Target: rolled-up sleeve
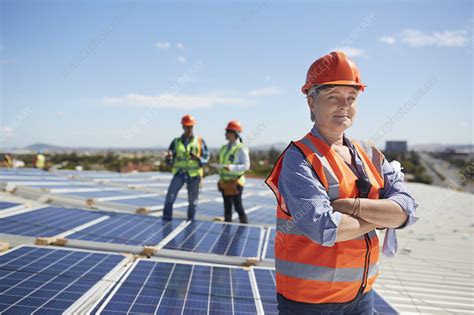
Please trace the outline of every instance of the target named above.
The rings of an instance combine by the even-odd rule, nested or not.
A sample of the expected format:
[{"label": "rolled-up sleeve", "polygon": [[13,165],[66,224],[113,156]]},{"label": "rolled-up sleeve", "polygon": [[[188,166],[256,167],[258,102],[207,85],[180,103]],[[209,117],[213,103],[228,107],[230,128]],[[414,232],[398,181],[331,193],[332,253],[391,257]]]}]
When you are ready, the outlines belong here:
[{"label": "rolled-up sleeve", "polygon": [[325,189],[308,163],[301,152],[293,145],[287,149],[282,162],[282,167],[278,182],[279,190],[292,217],[293,222],[302,233],[313,241],[323,246],[333,246],[336,240],[337,230],[342,217],[342,213],[334,211],[330,203],[329,197]]},{"label": "rolled-up sleeve", "polygon": [[202,140],[202,151],[201,156],[199,161],[200,165],[201,166],[202,166],[208,163],[210,158],[210,156],[208,148],[203,138]]},{"label": "rolled-up sleeve", "polygon": [[385,184],[384,191],[382,198],[392,200],[399,204],[401,208],[405,211],[408,216],[406,222],[396,229],[401,229],[411,225],[415,223],[419,219],[415,215],[415,211],[418,205],[416,203],[413,197],[409,192],[406,187],[403,180],[403,174],[393,168],[391,164],[386,160],[384,158],[383,167],[384,180]]},{"label": "rolled-up sleeve", "polygon": [[238,151],[234,164],[232,164],[228,165],[230,169],[230,171],[240,172],[244,172],[249,170],[250,168],[250,162],[249,151],[247,147],[243,147],[242,149]]}]

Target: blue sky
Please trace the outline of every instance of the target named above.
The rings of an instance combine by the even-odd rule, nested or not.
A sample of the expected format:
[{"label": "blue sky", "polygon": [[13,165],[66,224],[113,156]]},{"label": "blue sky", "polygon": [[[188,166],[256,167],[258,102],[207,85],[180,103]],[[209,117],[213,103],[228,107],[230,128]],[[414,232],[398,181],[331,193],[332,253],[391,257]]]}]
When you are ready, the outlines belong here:
[{"label": "blue sky", "polygon": [[312,127],[304,95],[300,92],[308,67],[315,59],[335,49],[346,51],[358,66],[367,89],[359,98],[359,109],[354,125],[346,132],[350,137],[374,141],[383,148],[385,140],[408,140],[409,144],[436,143],[472,143],[473,10],[471,1],[386,1],[350,2],[309,1],[305,2],[260,0],[255,2],[237,1],[224,4],[218,1],[161,2],[145,1],[1,1],[1,76],[0,147],[20,147],[39,142],[65,146],[150,147],[167,146],[173,137],[181,134],[180,117],[188,112],[197,118],[196,133],[202,135],[212,148],[224,143],[224,127],[230,119],[241,120],[245,129],[243,135],[253,145],[284,142],[300,138]]}]

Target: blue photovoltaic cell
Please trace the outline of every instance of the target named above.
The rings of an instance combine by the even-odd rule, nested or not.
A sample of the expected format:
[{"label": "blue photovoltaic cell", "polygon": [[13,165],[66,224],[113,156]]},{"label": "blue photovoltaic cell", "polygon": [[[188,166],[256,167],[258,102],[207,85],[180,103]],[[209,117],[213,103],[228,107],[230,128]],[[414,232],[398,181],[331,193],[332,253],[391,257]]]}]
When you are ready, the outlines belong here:
[{"label": "blue photovoltaic cell", "polygon": [[10,208],[15,207],[20,205],[19,203],[5,202],[0,202],[0,210],[6,210]]},{"label": "blue photovoltaic cell", "polygon": [[274,259],[274,245],[276,233],[276,230],[272,228],[271,230],[270,228],[270,236],[268,240],[267,246],[265,254],[265,259]]},{"label": "blue photovoltaic cell", "polygon": [[107,274],[120,262],[124,259],[121,255],[97,253],[89,252],[24,246],[0,256],[0,314],[29,314],[37,310],[36,314],[59,314],[63,312]]},{"label": "blue photovoltaic cell", "polygon": [[[44,182],[45,184],[50,183],[55,183],[62,184],[66,185],[70,183],[70,181],[61,179],[60,180],[56,179],[35,178],[34,179],[30,178],[27,178],[23,179],[13,179],[1,180],[4,182]],[[38,185],[33,185],[36,186]]]},{"label": "blue photovoltaic cell", "polygon": [[385,300],[374,290],[373,289],[374,306],[375,310],[375,314],[386,315],[395,315],[399,314],[399,312]]},{"label": "blue photovoltaic cell", "polygon": [[87,189],[91,188],[95,188],[98,186],[87,184],[80,185],[74,184],[64,184],[59,185],[36,185],[32,186],[33,188],[38,189],[74,189],[87,188]]},{"label": "blue photovoltaic cell", "polygon": [[263,307],[265,314],[278,314],[276,294],[276,275],[274,270],[262,269],[254,269],[254,272]]},{"label": "blue photovoltaic cell", "polygon": [[[210,202],[205,202],[199,203],[196,209],[196,215],[200,215],[207,216],[212,218],[217,217],[223,217],[224,215],[223,201],[221,202],[217,202],[214,201]],[[185,207],[176,208],[177,211],[186,212],[187,210],[187,206]]]},{"label": "blue photovoltaic cell", "polygon": [[62,194],[61,195],[65,197],[70,196],[80,197],[85,199],[98,198],[111,197],[122,196],[126,196],[130,195],[131,196],[139,194],[143,194],[142,193],[132,192],[125,190],[114,190],[112,191],[96,191],[74,192],[69,192]]},{"label": "blue photovoltaic cell", "polygon": [[110,218],[66,237],[69,239],[76,239],[85,240],[108,243],[114,243],[145,246],[152,245],[156,245],[165,237],[175,229],[183,220],[176,219],[169,221],[165,221],[160,218],[148,216],[127,214],[110,214]]},{"label": "blue photovoltaic cell", "polygon": [[264,205],[270,207],[276,207],[276,200],[273,194],[271,195],[264,195],[254,194],[246,196],[245,195],[245,189],[243,199],[245,201],[249,204],[256,205]]},{"label": "blue photovoltaic cell", "polygon": [[[276,223],[276,206],[270,208],[268,207],[263,207],[249,213],[247,213],[248,222],[252,224],[256,224],[275,225]],[[238,217],[234,219],[235,222],[239,222],[239,221]],[[247,209],[249,208],[251,207],[247,207]]]},{"label": "blue photovoltaic cell", "polygon": [[167,244],[164,248],[185,251],[205,253],[211,253],[229,256],[250,257],[259,257],[259,245],[261,237],[261,228],[249,226],[202,221],[194,221],[182,231]]},{"label": "blue photovoltaic cell", "polygon": [[257,314],[248,272],[242,269],[221,267],[146,261],[141,260],[135,267],[105,306],[101,314],[191,314]]},{"label": "blue photovoltaic cell", "polygon": [[215,189],[211,190],[200,191],[199,196],[199,198],[203,200],[206,199],[214,199],[220,197],[222,198],[222,193],[216,189],[214,190]]},{"label": "blue photovoltaic cell", "polygon": [[0,233],[38,237],[47,237],[54,236],[103,216],[103,214],[79,209],[71,209],[51,207],[44,208],[0,219]]},{"label": "blue photovoltaic cell", "polygon": [[[136,198],[132,199],[114,200],[109,202],[111,202],[119,204],[124,204],[132,206],[143,207],[147,207],[158,206],[163,205],[165,200],[165,196],[157,196],[155,197]],[[175,202],[181,202],[185,201],[185,200],[178,197]]]}]

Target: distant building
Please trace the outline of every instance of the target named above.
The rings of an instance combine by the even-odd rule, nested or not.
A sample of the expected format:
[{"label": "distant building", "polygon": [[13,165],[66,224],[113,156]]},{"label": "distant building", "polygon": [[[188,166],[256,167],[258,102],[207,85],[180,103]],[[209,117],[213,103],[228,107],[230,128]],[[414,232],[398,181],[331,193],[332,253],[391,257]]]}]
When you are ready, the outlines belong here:
[{"label": "distant building", "polygon": [[388,153],[403,153],[407,152],[407,141],[386,141],[385,152]]}]

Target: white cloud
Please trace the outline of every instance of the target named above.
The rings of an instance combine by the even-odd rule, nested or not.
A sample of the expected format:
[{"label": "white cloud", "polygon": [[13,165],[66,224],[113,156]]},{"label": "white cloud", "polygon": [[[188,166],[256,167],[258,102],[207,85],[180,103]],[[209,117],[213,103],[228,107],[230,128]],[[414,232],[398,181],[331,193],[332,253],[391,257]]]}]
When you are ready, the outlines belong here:
[{"label": "white cloud", "polygon": [[258,89],[248,92],[248,95],[253,97],[266,96],[273,96],[281,94],[281,92],[278,88],[274,87],[265,87],[267,88]]},{"label": "white cloud", "polygon": [[392,45],[396,43],[404,44],[413,47],[433,46],[444,47],[464,47],[469,43],[468,32],[465,30],[456,30],[450,31],[446,30],[439,32],[432,32],[431,35],[420,30],[412,29],[406,29],[392,36],[382,36],[379,40],[384,43]]},{"label": "white cloud", "polygon": [[337,50],[342,51],[349,57],[354,57],[367,56],[365,50],[358,48],[354,47],[350,47],[346,46],[348,47],[337,47],[339,48],[333,50]]},{"label": "white cloud", "polygon": [[178,49],[184,49],[184,45],[181,43],[177,43],[176,46]]},{"label": "white cloud", "polygon": [[102,100],[102,104],[109,106],[138,107],[163,108],[188,109],[205,108],[221,105],[243,105],[247,103],[243,98],[227,96],[220,93],[213,93],[189,95],[179,94],[180,95],[172,94],[147,95],[131,93],[126,95],[117,97],[104,97]]},{"label": "white cloud", "polygon": [[379,39],[380,41],[380,42],[391,45],[395,44],[397,40],[396,39],[395,37],[391,36],[383,36]]},{"label": "white cloud", "polygon": [[186,58],[182,56],[178,56],[177,61],[178,59],[178,62],[182,63],[186,63],[187,61],[187,59]]},{"label": "white cloud", "polygon": [[163,50],[168,50],[170,48],[171,44],[168,42],[157,42],[155,45],[158,49]]}]

